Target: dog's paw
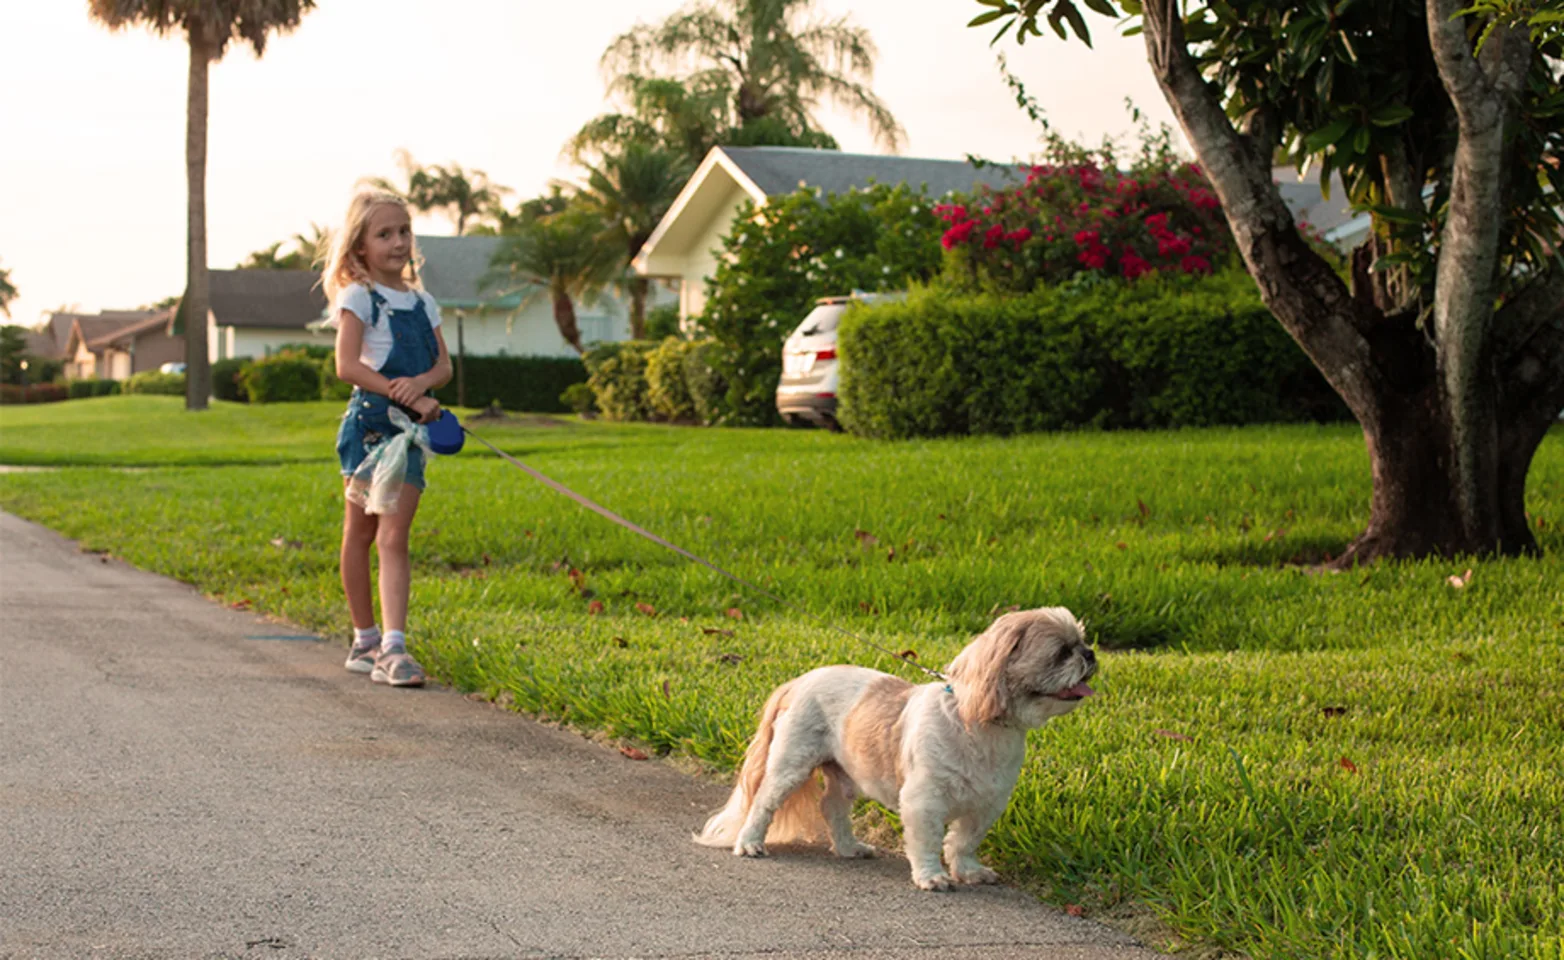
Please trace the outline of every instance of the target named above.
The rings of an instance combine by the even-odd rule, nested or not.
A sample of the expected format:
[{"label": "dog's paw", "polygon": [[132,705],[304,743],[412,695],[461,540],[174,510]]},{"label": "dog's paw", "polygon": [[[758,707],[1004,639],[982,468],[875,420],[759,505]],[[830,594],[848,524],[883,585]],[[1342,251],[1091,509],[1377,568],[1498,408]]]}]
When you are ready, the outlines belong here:
[{"label": "dog's paw", "polygon": [[949,876],[943,872],[920,877],[915,875],[914,882],[919,889],[930,891],[949,891],[954,889],[956,885],[955,881]]},{"label": "dog's paw", "polygon": [[853,845],[833,849],[837,857],[849,859],[868,859],[877,858],[883,855],[883,851],[878,847],[859,841],[854,841]]},{"label": "dog's paw", "polygon": [[733,847],[733,853],[737,856],[752,858],[767,857],[767,851],[762,841],[740,841]]},{"label": "dog's paw", "polygon": [[996,884],[1000,882],[1000,876],[993,870],[980,864],[958,867],[954,872],[956,880],[963,884],[975,885]]}]

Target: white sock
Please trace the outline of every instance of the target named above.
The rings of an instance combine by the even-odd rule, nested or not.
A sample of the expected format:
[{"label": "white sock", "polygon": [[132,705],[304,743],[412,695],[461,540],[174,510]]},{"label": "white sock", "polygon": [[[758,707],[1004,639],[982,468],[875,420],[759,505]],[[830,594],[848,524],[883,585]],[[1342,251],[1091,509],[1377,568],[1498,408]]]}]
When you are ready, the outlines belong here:
[{"label": "white sock", "polygon": [[377,645],[381,639],[381,635],[378,625],[373,625],[369,628],[354,628],[354,648],[363,648],[373,645]]},{"label": "white sock", "polygon": [[383,653],[400,652],[405,652],[405,635],[403,631],[389,630],[382,635],[380,646]]}]

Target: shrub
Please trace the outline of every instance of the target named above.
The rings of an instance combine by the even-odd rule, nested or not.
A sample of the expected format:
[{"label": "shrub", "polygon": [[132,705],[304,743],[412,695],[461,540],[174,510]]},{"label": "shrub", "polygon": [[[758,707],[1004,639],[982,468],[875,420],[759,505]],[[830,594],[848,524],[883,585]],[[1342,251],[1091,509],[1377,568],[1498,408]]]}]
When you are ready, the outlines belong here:
[{"label": "shrub", "polygon": [[156,370],[147,370],[133,375],[126,379],[122,386],[122,392],[126,394],[185,396],[186,391],[186,378],[184,374],[163,373]]},{"label": "shrub", "polygon": [[719,419],[730,424],[776,424],[775,391],[780,374],[781,343],[821,296],[904,289],[913,281],[927,280],[940,270],[939,225],[927,196],[904,185],[874,185],[867,189],[821,195],[809,188],[771,199],[760,216],[750,205],[740,210],[726,239],[715,275],[708,284],[706,306],[699,320],[700,329],[723,346],[708,357],[727,386]]},{"label": "shrub", "polygon": [[652,418],[653,411],[650,401],[646,372],[648,355],[659,346],[649,341],[624,341],[597,344],[586,353],[584,360],[589,375],[587,381],[594,394],[597,405],[606,419],[626,421],[644,421]]},{"label": "shrub", "polygon": [[0,405],[44,403],[64,401],[69,398],[69,390],[64,384],[40,383],[26,386],[7,384],[0,384]]},{"label": "shrub", "polygon": [[696,344],[677,337],[669,337],[648,354],[646,374],[648,385],[648,399],[653,411],[663,419],[674,421],[690,421],[696,417],[696,411],[686,379],[685,359]]},{"label": "shrub", "polygon": [[211,378],[213,394],[217,399],[233,402],[249,402],[249,398],[241,379],[242,370],[252,361],[249,357],[221,359],[211,364]]},{"label": "shrub", "polygon": [[707,339],[692,342],[683,359],[685,381],[696,419],[707,426],[716,423],[720,417],[727,390],[726,382],[717,367],[717,357],[724,348],[714,340]]},{"label": "shrub", "polygon": [[1260,301],[1252,280],[1235,270],[1212,278],[1174,277],[1040,289],[1025,298],[919,290],[905,302],[854,308],[840,327],[842,424],[857,434],[887,438],[974,433],[1009,433],[1083,426],[1144,428],[1337,418],[1346,412],[1325,382]]},{"label": "shrub", "polygon": [[252,403],[293,402],[313,401],[321,398],[321,374],[319,362],[299,353],[285,352],[259,359],[244,367],[240,375],[242,384]]},{"label": "shrub", "polygon": [[586,381],[572,384],[563,391],[560,398],[561,402],[578,414],[585,415],[596,411],[595,395]]},{"label": "shrub", "polygon": [[325,400],[345,401],[352,395],[353,385],[339,379],[336,374],[335,352],[333,348],[325,357],[315,359],[319,369],[320,385],[320,399]]},{"label": "shrub", "polygon": [[[465,358],[452,357],[454,363],[464,366],[467,404],[471,407],[486,407],[497,401],[506,410],[536,412],[567,412],[572,406],[561,398],[562,393],[573,384],[585,384],[588,371],[582,360],[574,357],[532,356],[470,356]],[[449,383],[434,392],[442,404],[454,406],[457,402],[458,386],[455,376]]]},{"label": "shrub", "polygon": [[114,395],[118,395],[121,391],[121,384],[117,381],[109,379],[90,378],[69,381],[68,388],[70,398],[75,399]]},{"label": "shrub", "polygon": [[661,341],[671,336],[681,336],[679,308],[676,304],[665,304],[653,308],[647,312],[645,320],[646,335],[648,339]]}]

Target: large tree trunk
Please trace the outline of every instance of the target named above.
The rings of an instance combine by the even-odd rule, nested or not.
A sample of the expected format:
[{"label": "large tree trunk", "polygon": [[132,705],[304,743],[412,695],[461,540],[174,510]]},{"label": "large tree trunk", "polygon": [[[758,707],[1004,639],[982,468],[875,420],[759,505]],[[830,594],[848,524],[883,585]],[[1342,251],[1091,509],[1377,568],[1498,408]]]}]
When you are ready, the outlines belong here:
[{"label": "large tree trunk", "polygon": [[189,34],[190,55],[187,100],[187,283],[182,303],[186,342],[186,410],[206,410],[211,394],[211,382],[208,347],[209,282],[206,236],[205,187],[208,102],[208,72],[215,48],[200,28],[192,25]]},{"label": "large tree trunk", "polygon": [[568,344],[580,354],[584,354],[584,348],[581,339],[573,302],[569,294],[562,291],[551,291],[554,319],[561,334]]},{"label": "large tree trunk", "polygon": [[1389,557],[1532,551],[1537,547],[1524,516],[1525,479],[1533,454],[1564,402],[1564,278],[1557,269],[1533,284],[1496,315],[1493,306],[1501,184],[1490,183],[1503,147],[1504,97],[1495,91],[1515,82],[1515,63],[1526,64],[1515,36],[1491,38],[1481,66],[1471,55],[1453,0],[1429,0],[1430,35],[1448,91],[1462,117],[1450,217],[1442,236],[1435,315],[1430,337],[1385,297],[1355,296],[1303,239],[1270,177],[1270,159],[1279,134],[1259,115],[1241,136],[1188,52],[1176,0],[1147,0],[1144,37],[1153,71],[1220,198],[1235,241],[1269,308],[1339,393],[1362,425],[1371,464],[1373,492],[1368,526],[1337,561],[1345,565]]}]

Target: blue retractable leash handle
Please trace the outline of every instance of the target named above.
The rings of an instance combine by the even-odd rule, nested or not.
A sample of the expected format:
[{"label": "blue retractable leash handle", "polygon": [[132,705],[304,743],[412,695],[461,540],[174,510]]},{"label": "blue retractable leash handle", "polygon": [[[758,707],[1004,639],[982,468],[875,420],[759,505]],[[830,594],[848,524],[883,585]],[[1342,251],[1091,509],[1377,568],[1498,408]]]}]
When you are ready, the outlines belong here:
[{"label": "blue retractable leash handle", "polygon": [[[457,418],[450,410],[442,409],[440,417],[426,425],[430,448],[434,453],[442,455],[454,455],[463,448],[465,437],[464,429]],[[393,401],[393,405],[401,409],[417,422],[419,414],[410,407]]]}]

